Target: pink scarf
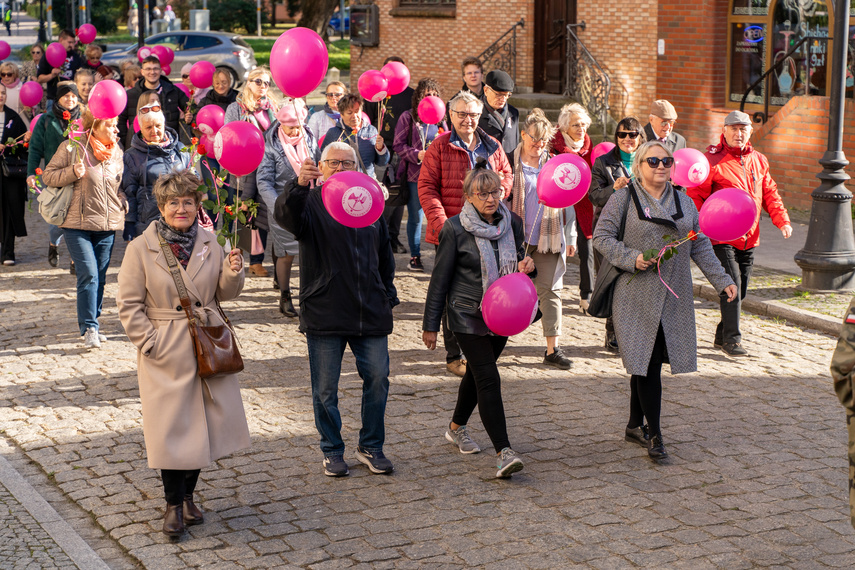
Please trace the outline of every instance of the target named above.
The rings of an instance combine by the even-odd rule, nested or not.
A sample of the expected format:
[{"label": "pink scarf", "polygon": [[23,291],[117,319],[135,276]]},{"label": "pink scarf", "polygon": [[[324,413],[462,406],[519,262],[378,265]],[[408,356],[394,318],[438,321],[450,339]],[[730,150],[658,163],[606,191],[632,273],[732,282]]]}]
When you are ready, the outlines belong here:
[{"label": "pink scarf", "polygon": [[279,139],[283,147],[284,153],[292,167],[296,175],[299,176],[302,164],[308,157],[308,153],[305,144],[301,144],[304,135],[301,127],[300,135],[295,137],[291,137],[283,133],[282,128],[278,128],[277,131]]},{"label": "pink scarf", "polygon": [[20,86],[22,82],[20,78],[21,77],[17,78],[15,82],[9,85],[3,84],[7,89],[14,89]]},{"label": "pink scarf", "polygon": [[270,123],[266,110],[262,109],[259,109],[252,114],[256,119],[262,131],[266,131],[269,127]]}]

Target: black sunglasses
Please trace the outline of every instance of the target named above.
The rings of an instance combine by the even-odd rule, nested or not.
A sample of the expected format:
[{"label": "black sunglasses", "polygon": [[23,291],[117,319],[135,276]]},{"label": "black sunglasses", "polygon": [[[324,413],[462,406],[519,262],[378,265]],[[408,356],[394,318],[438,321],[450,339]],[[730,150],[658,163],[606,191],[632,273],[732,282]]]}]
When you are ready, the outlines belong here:
[{"label": "black sunglasses", "polygon": [[182,79],[188,79],[190,77],[189,74],[183,74],[181,75]]},{"label": "black sunglasses", "polygon": [[261,87],[267,87],[271,86],[269,81],[264,81],[258,78],[257,78],[252,81],[258,86]]},{"label": "black sunglasses", "polygon": [[657,168],[660,162],[664,168],[671,168],[674,163],[674,157],[666,157],[662,158],[654,157],[649,157],[644,159],[651,168]]},{"label": "black sunglasses", "polygon": [[628,132],[616,132],[616,137],[619,139],[623,139],[627,137],[634,139],[638,137],[640,133],[637,131],[632,131]]},{"label": "black sunglasses", "polygon": [[16,74],[14,73],[10,73],[2,72],[4,73],[0,73],[0,77],[15,77]]}]

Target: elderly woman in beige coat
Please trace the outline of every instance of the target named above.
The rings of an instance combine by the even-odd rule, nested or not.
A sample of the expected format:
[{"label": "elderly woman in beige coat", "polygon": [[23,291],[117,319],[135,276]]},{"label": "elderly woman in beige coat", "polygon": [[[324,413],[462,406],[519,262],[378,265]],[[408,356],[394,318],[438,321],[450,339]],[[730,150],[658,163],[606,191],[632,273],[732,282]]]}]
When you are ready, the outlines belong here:
[{"label": "elderly woman in beige coat", "polygon": [[130,339],[138,349],[138,376],[143,418],[143,429],[149,467],[161,470],[167,504],[163,532],[169,536],[180,536],[188,525],[202,523],[203,514],[193,501],[193,493],[201,469],[217,459],[250,445],[249,433],[236,374],[223,374],[204,380],[199,377],[192,338],[176,286],[160,244],[161,236],[177,258],[193,311],[204,326],[224,324],[216,303],[236,298],[244,286],[243,258],[239,249],[233,249],[227,256],[214,234],[199,227],[196,218],[202,196],[197,190],[200,182],[191,172],[184,171],[160,176],[152,190],[162,216],[128,245],[118,277],[119,289],[117,299],[120,319]]}]

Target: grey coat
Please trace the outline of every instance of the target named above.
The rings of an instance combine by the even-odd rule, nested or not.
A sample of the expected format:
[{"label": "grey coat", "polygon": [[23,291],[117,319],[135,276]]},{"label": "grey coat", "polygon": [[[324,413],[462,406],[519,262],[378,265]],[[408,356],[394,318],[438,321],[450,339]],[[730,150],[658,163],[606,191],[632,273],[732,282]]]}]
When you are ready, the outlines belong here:
[{"label": "grey coat", "polygon": [[[613,300],[613,322],[624,366],[629,374],[646,376],[659,324],[662,323],[672,374],[692,372],[697,369],[697,352],[690,257],[720,294],[732,282],[714,253],[710,240],[702,234],[697,240],[684,243],[678,248],[679,254],[661,264],[661,276],[679,298],[675,297],[660,280],[655,266],[634,276],[636,259],[644,250],[664,247],[663,236],[667,234],[681,238],[686,237],[691,229],[699,234],[698,213],[692,200],[668,185],[660,203],[641,189],[636,189],[637,201],[631,197],[630,187],[639,188],[634,182],[627,187],[617,191],[605,206],[593,234],[593,246],[615,266],[625,271],[616,282]],[[623,242],[616,240],[622,217],[627,212]]]}]

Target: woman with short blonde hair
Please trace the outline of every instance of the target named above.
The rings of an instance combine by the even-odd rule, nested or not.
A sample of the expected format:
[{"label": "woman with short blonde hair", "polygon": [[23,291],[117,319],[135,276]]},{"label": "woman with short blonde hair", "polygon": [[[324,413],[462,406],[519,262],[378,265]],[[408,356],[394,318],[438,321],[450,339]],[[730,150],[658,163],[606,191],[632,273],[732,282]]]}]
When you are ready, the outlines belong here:
[{"label": "woman with short blonde hair", "polygon": [[23,105],[20,100],[20,91],[23,83],[20,78],[20,70],[16,64],[9,62],[3,62],[0,66],[0,81],[6,88],[6,107],[10,108],[18,114],[22,119],[28,123],[32,117],[30,108]]}]

